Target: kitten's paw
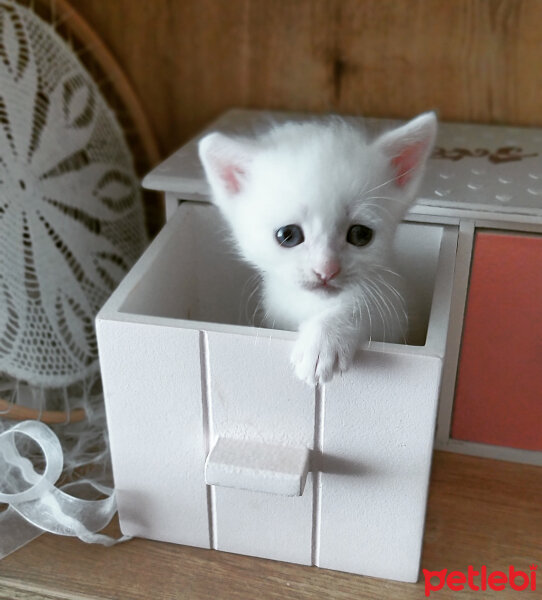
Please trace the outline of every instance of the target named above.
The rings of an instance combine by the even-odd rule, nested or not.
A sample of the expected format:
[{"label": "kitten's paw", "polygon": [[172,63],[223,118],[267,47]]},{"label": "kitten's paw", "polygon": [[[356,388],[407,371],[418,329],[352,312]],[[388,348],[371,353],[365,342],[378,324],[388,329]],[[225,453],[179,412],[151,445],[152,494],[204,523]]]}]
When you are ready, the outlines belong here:
[{"label": "kitten's paw", "polygon": [[293,350],[291,360],[298,378],[310,385],[322,384],[331,380],[336,370],[343,372],[350,367],[356,350],[356,345],[338,335],[331,332],[321,326],[307,325],[300,329],[299,336]]}]

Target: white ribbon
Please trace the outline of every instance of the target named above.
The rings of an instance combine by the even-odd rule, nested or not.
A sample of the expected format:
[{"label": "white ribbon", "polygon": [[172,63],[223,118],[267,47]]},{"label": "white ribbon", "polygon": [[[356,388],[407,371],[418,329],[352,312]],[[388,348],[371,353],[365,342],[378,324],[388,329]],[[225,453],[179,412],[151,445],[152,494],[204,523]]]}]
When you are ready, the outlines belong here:
[{"label": "white ribbon", "polygon": [[[113,489],[98,484],[88,479],[65,485],[60,489],[54,485],[62,473],[63,455],[59,440],[50,428],[38,421],[25,421],[0,434],[0,502],[8,505],[7,509],[0,513],[0,559],[13,552],[45,531],[61,535],[74,536],[88,543],[98,543],[108,546],[130,538],[126,536],[116,539],[97,533],[108,524],[116,511],[116,503]],[[28,436],[39,445],[45,458],[45,471],[41,474],[36,472],[30,460],[20,454],[15,443],[16,433]],[[95,500],[77,498],[65,492],[85,489],[95,496],[98,492],[107,495],[105,499]]]}]

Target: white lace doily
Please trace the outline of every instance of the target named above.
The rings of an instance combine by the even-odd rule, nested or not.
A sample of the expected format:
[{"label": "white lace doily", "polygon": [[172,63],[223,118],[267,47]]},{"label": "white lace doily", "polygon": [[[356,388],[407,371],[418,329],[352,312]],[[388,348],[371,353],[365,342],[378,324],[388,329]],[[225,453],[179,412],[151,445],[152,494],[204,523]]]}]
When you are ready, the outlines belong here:
[{"label": "white lace doily", "polygon": [[67,385],[89,375],[97,366],[97,350],[94,329],[94,315],[144,248],[145,238],[142,203],[131,157],[120,128],[93,81],[75,55],[51,27],[32,12],[10,0],[0,0],[0,371],[34,385],[57,387]]}]

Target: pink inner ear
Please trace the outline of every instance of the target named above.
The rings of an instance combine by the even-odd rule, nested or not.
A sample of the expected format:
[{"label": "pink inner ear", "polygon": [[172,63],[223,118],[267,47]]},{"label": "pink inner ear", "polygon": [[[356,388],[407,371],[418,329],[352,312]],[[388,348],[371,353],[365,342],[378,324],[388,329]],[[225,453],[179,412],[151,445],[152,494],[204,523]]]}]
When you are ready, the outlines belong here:
[{"label": "pink inner ear", "polygon": [[392,158],[391,162],[395,172],[396,181],[398,186],[403,187],[411,180],[415,173],[416,168],[418,167],[424,152],[426,146],[425,142],[418,142],[402,148],[398,155]]},{"label": "pink inner ear", "polygon": [[220,175],[228,191],[233,194],[239,193],[241,189],[241,183],[240,179],[245,175],[245,172],[238,166],[230,163],[230,164],[221,165],[220,170]]}]

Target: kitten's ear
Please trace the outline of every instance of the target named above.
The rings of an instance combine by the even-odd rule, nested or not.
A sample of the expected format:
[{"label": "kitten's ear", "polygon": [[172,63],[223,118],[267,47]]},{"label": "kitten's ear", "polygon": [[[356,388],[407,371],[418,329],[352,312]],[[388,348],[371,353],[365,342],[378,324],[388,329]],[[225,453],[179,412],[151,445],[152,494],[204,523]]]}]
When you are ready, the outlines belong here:
[{"label": "kitten's ear", "polygon": [[200,140],[198,148],[201,161],[207,178],[215,197],[219,202],[222,198],[235,196],[242,191],[254,153],[254,149],[250,142],[232,138],[220,133],[216,132],[207,135]]},{"label": "kitten's ear", "polygon": [[414,194],[423,174],[425,165],[434,145],[437,129],[437,119],[434,112],[428,112],[420,115],[406,124],[384,134],[374,142],[375,147],[388,159],[394,178],[394,183],[408,194]]}]

